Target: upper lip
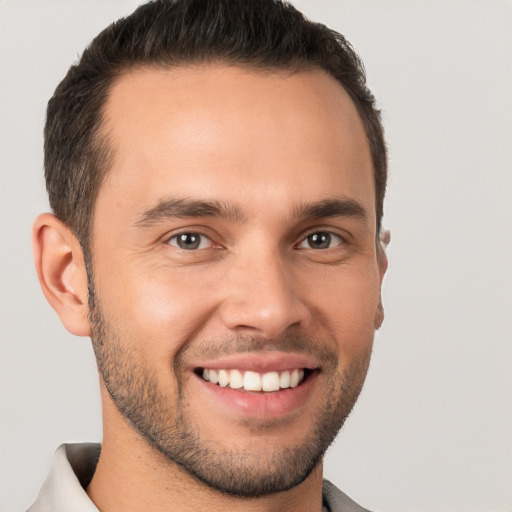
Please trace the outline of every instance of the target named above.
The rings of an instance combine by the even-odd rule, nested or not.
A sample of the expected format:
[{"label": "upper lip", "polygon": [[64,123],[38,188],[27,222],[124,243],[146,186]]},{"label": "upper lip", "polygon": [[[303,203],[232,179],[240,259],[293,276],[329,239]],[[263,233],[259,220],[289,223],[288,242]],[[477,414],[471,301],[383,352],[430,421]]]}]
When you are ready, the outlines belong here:
[{"label": "upper lip", "polygon": [[264,373],[275,371],[279,372],[301,368],[312,370],[319,368],[319,363],[313,356],[309,355],[280,352],[260,352],[256,353],[240,353],[227,356],[222,356],[212,360],[198,361],[194,364],[193,369],[201,368],[216,369],[216,370],[225,369],[225,370],[234,369]]}]

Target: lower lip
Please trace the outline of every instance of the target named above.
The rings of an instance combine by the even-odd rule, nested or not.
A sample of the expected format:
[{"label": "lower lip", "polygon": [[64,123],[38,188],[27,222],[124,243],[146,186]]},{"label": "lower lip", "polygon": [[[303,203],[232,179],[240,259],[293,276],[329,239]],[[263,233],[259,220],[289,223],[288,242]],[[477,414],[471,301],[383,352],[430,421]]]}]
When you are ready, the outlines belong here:
[{"label": "lower lip", "polygon": [[311,397],[314,385],[318,376],[318,371],[314,371],[300,384],[293,388],[288,388],[273,392],[250,392],[242,391],[226,387],[222,387],[205,380],[198,376],[195,376],[209,397],[213,399],[222,406],[228,408],[230,412],[238,413],[247,418],[258,418],[273,419],[287,416],[301,409]]}]

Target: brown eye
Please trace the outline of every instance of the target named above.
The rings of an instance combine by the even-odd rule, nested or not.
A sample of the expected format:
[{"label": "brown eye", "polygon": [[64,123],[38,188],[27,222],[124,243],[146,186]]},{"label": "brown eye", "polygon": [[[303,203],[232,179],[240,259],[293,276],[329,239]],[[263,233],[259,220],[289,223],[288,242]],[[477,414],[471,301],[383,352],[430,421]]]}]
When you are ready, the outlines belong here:
[{"label": "brown eye", "polygon": [[324,231],[320,231],[311,234],[306,237],[298,247],[304,249],[309,249],[322,250],[329,249],[340,245],[343,241],[340,236],[330,232]]}]

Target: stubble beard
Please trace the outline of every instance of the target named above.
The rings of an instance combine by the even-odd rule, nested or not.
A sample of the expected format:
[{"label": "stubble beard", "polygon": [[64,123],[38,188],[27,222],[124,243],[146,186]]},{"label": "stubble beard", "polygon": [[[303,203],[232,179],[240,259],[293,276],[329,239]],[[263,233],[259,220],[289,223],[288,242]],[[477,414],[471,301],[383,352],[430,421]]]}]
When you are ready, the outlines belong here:
[{"label": "stubble beard", "polygon": [[[124,347],[122,334],[104,318],[99,302],[90,289],[90,309],[91,337],[101,378],[114,404],[130,426],[155,450],[173,465],[177,464],[194,478],[212,489],[228,495],[245,498],[254,498],[288,490],[302,483],[321,461],[325,452],[336,436],[352,409],[362,388],[370,360],[371,344],[365,354],[340,371],[337,353],[323,344],[299,337],[288,337],[280,343],[290,351],[290,346],[302,349],[306,348],[321,359],[323,383],[326,387],[323,403],[317,406],[318,414],[307,435],[298,446],[277,448],[272,452],[258,440],[258,434],[265,430],[265,424],[253,425],[247,424],[250,439],[244,448],[222,448],[219,443],[204,439],[200,425],[194,422],[184,390],[184,361],[187,352],[179,353],[169,371],[175,371],[177,391],[171,399],[159,384],[155,369],[150,368],[140,351]],[[231,351],[235,345],[238,351],[254,351],[258,344],[257,340],[238,338],[227,341]],[[303,421],[313,421],[310,417]],[[270,422],[266,427],[273,428]]]}]

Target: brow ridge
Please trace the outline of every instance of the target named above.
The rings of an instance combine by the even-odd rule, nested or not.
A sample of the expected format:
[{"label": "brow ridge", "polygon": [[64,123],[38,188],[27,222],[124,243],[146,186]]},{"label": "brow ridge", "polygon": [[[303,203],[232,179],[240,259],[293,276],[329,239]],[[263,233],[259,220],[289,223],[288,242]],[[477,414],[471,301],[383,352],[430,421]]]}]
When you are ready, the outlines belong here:
[{"label": "brow ridge", "polygon": [[312,203],[307,203],[299,206],[296,211],[296,216],[301,219],[314,219],[336,217],[353,217],[366,223],[368,219],[368,214],[365,208],[356,201],[352,199],[342,199],[334,198]]},{"label": "brow ridge", "polygon": [[[148,227],[162,221],[175,218],[212,217],[219,217],[239,223],[245,222],[246,218],[239,205],[213,200],[196,200],[184,198],[165,198],[158,202],[155,206],[145,209],[139,216],[134,224],[139,227]],[[356,200],[333,198],[311,203],[305,203],[298,206],[294,212],[295,216],[302,220],[335,217],[353,217],[362,221],[366,222],[368,216],[366,211]]]},{"label": "brow ridge", "polygon": [[240,208],[236,205],[217,201],[194,200],[183,198],[167,198],[160,201],[154,206],[144,210],[134,224],[139,227],[148,227],[159,222],[169,219],[176,218],[211,217],[219,217],[238,222],[243,222],[245,218]]}]

